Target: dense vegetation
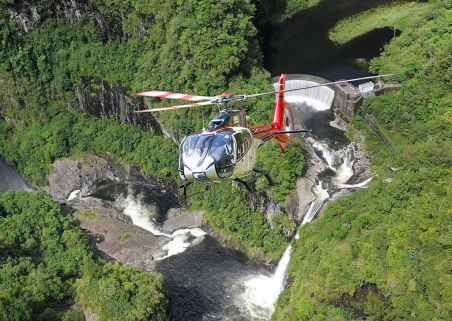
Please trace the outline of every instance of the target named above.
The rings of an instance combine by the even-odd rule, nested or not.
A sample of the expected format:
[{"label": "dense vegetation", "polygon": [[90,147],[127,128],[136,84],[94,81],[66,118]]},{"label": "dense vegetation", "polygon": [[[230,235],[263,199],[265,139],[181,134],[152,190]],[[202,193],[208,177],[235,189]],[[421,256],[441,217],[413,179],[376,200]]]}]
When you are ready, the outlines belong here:
[{"label": "dense vegetation", "polygon": [[8,192],[0,194],[0,320],[30,320],[84,320],[83,313],[73,308],[74,300],[86,309],[97,314],[100,320],[166,320],[166,301],[161,292],[162,280],[160,275],[148,273],[139,273],[130,268],[114,264],[101,262],[93,257],[86,234],[79,228],[72,216],[63,213],[58,205],[45,195],[21,192],[15,193]]},{"label": "dense vegetation", "polygon": [[383,55],[372,62],[372,71],[382,73],[395,72],[403,86],[400,91],[377,97],[367,101],[363,109],[375,115],[398,151],[394,154],[365,126],[361,115],[354,118],[353,125],[366,133],[368,148],[374,153],[372,169],[378,174],[366,189],[357,191],[351,196],[328,206],[321,218],[299,229],[300,239],[293,244],[293,253],[289,269],[292,286],[280,295],[274,319],[279,320],[355,320],[364,318],[368,320],[452,320],[452,276],[450,266],[452,259],[452,224],[450,196],[451,140],[450,45],[450,3],[439,1],[429,3],[429,9],[410,17],[405,30],[387,46]]}]

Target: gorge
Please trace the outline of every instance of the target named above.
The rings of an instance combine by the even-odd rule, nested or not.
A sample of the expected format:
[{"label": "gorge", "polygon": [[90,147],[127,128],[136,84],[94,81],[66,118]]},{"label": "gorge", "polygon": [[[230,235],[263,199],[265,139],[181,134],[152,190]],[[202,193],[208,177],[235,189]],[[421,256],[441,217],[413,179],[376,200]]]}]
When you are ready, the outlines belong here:
[{"label": "gorge", "polygon": [[[0,193],[0,285],[0,318],[14,314],[18,320],[39,319],[69,320],[66,314],[76,313],[78,319],[123,320],[128,318],[170,320],[240,320],[379,319],[383,320],[410,319],[444,321],[450,319],[450,193],[448,171],[450,167],[450,91],[448,41],[450,5],[442,1],[401,4],[390,1],[323,1],[276,25],[255,30],[253,2],[235,0],[225,1],[150,2],[138,0],[126,2],[62,1],[56,8],[43,0],[36,4],[7,1],[1,7],[2,42],[0,70],[0,155],[0,189],[35,191],[31,193]],[[288,73],[286,88],[376,73],[397,73],[401,91],[367,99],[359,111],[343,120],[334,103],[332,87],[287,94],[286,100],[293,105],[298,127],[312,130],[296,139],[285,155],[267,144],[258,152],[279,183],[274,187],[258,186],[259,193],[251,194],[233,184],[220,184],[188,201],[181,197],[175,180],[177,145],[183,136],[202,127],[205,116],[216,109],[205,109],[205,113],[185,112],[146,118],[137,117],[132,111],[150,104],[130,95],[144,88],[212,95],[221,92],[260,92],[272,89],[269,78],[282,72]],[[374,29],[342,45],[329,40],[328,31],[339,21],[345,21],[341,33],[355,27],[353,14],[389,3],[394,5],[367,11],[357,22],[380,18]],[[257,123],[268,119],[273,105],[272,98],[242,105]],[[361,112],[377,121],[390,149],[368,129]],[[395,25],[401,15],[405,23]],[[391,25],[384,24],[387,14]]]}]

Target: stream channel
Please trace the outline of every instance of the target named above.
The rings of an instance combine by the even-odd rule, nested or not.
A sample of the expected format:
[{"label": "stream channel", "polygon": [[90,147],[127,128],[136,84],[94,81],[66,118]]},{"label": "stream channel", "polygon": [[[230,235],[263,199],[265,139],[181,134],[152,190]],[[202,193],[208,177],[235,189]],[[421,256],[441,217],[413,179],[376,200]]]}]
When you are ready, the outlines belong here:
[{"label": "stream channel", "polygon": [[[170,300],[170,319],[175,320],[270,320],[277,297],[284,287],[291,249],[289,245],[277,266],[272,268],[250,260],[241,252],[221,245],[205,231],[200,228],[178,230],[170,232],[162,230],[158,221],[150,218],[152,205],[136,195],[130,194],[124,198],[119,197],[116,201],[135,224],[166,240],[163,256],[158,259],[157,270],[164,275],[164,292]],[[354,59],[361,57],[367,59],[379,55],[382,45],[393,37],[392,30],[381,29],[359,38],[347,46],[337,47],[328,40],[327,31],[337,21],[349,15],[376,5],[382,1],[350,1],[341,7],[333,8],[323,2],[317,7],[310,9],[263,33],[266,66],[275,77],[281,72],[292,74],[311,74],[331,80],[368,75],[367,71],[354,63]],[[356,144],[347,140],[342,129],[337,126],[336,116],[331,108],[333,90],[324,87],[314,92],[293,92],[285,96],[294,109],[298,126],[312,130],[311,134],[304,136],[304,149],[308,168],[305,175],[312,176],[298,179],[300,203],[298,217],[301,224],[308,224],[322,208],[327,200],[342,189],[362,187],[367,180],[356,169]],[[17,173],[0,159],[0,189],[30,190]],[[294,88],[308,84],[303,76],[289,75],[285,88]],[[310,196],[305,198],[299,187],[304,184]]]}]

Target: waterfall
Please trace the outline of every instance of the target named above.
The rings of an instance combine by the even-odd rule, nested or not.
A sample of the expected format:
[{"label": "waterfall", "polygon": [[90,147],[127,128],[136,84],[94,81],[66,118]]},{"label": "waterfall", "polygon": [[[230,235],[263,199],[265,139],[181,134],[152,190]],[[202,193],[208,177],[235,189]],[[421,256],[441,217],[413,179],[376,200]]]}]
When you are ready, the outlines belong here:
[{"label": "waterfall", "polygon": [[371,177],[359,183],[353,184],[339,184],[338,187],[344,189],[352,189],[361,188],[365,188],[365,187],[373,178],[373,176],[371,176]]},{"label": "waterfall", "polygon": [[254,318],[261,319],[269,319],[274,309],[273,306],[277,299],[280,293],[284,288],[285,281],[288,273],[287,268],[290,259],[291,245],[289,245],[286,249],[277,266],[275,272],[271,275],[266,275],[262,274],[248,278],[244,283],[245,287],[245,291],[241,299],[243,298],[248,311]]},{"label": "waterfall", "polygon": [[157,208],[151,205],[145,204],[142,199],[142,195],[133,195],[130,190],[126,198],[119,198],[115,201],[119,208],[123,208],[123,213],[131,218],[133,224],[142,228],[150,232],[154,235],[169,238],[169,241],[161,248],[168,253],[162,257],[158,257],[157,260],[161,260],[174,255],[184,252],[192,244],[195,239],[202,237],[206,234],[201,228],[181,229],[177,230],[172,233],[166,233],[159,227],[153,219],[156,215]]},{"label": "waterfall", "polygon": [[320,210],[324,203],[329,197],[329,193],[322,186],[322,181],[319,181],[313,188],[312,190],[315,196],[315,200],[311,203],[304,217],[301,225],[304,225],[312,221],[312,220],[319,210]]},{"label": "waterfall", "polygon": [[[312,88],[301,90],[296,90],[289,92],[285,93],[285,100],[290,103],[305,103],[310,106],[314,107],[317,110],[326,110],[330,109],[334,99],[334,90],[326,86]],[[286,90],[307,87],[317,85],[320,83],[312,81],[301,79],[295,79],[293,80],[286,80],[285,87]],[[277,84],[274,84],[275,89],[277,89]]]},{"label": "waterfall", "polygon": [[0,157],[0,190],[13,190],[17,191],[21,190],[30,192],[33,191],[25,182],[17,172],[10,166],[5,162],[3,158]]}]

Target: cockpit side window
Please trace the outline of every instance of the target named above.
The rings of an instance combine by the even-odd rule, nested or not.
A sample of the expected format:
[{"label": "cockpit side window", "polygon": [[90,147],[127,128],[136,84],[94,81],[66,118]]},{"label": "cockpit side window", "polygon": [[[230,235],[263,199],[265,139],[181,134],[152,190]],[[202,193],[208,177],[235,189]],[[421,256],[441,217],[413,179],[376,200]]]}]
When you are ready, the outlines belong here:
[{"label": "cockpit side window", "polygon": [[216,166],[221,167],[231,166],[235,163],[234,146],[234,141],[232,136],[230,133],[222,134],[216,134],[214,139],[212,143],[210,154],[215,160]]}]

